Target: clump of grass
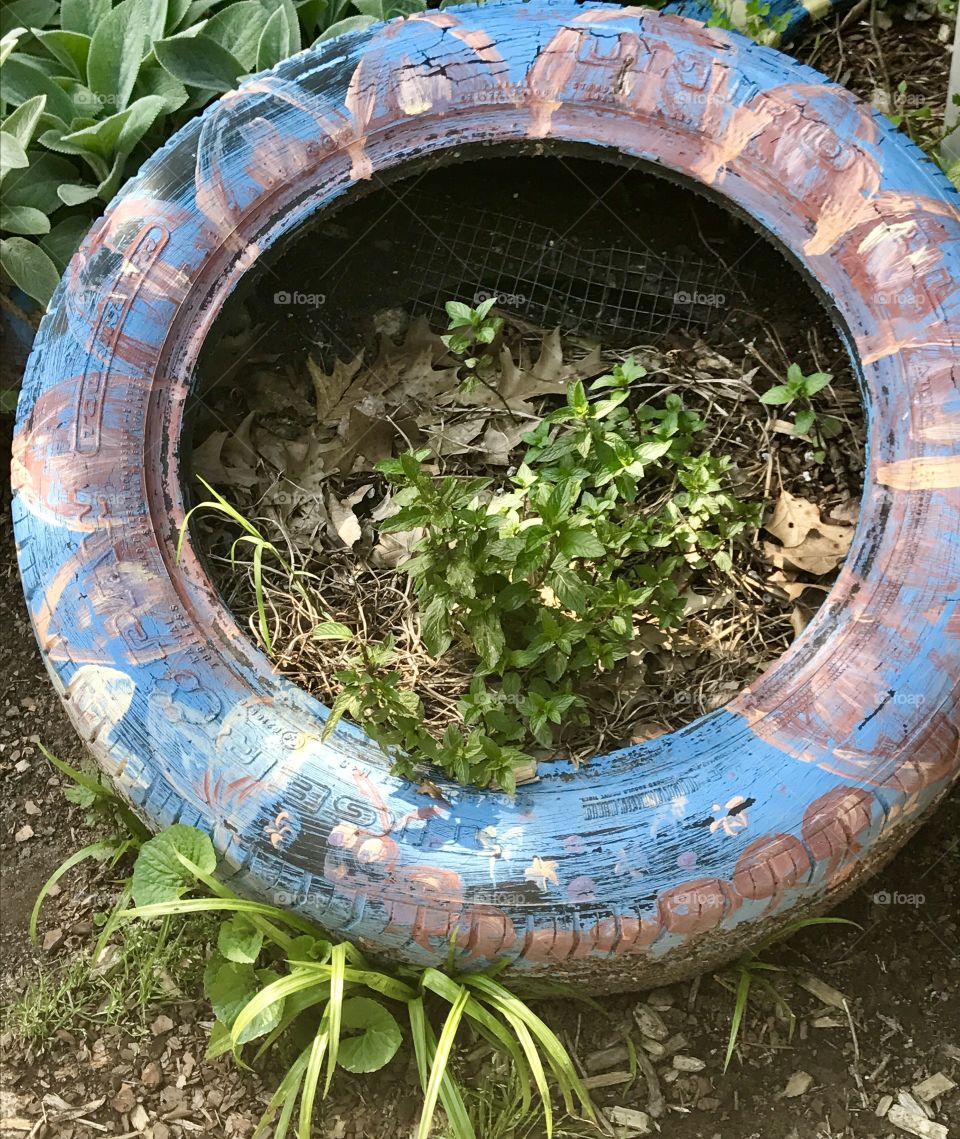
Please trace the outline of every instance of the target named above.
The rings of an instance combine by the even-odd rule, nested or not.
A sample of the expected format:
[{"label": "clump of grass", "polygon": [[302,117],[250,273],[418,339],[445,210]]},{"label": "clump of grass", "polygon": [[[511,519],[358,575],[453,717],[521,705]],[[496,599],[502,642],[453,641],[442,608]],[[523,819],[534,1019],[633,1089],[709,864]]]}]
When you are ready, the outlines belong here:
[{"label": "clump of grass", "polygon": [[791,1039],[795,1028],[796,1017],[789,1005],[778,990],[770,975],[786,972],[785,967],[762,960],[761,955],[775,945],[788,939],[803,929],[815,926],[838,925],[849,925],[859,928],[855,922],[840,917],[825,916],[798,920],[788,925],[775,934],[759,942],[752,950],[737,961],[731,970],[735,975],[734,1004],[723,1069],[725,1073],[734,1053],[753,987],[762,989],[772,1000],[788,1022],[788,1034]]}]

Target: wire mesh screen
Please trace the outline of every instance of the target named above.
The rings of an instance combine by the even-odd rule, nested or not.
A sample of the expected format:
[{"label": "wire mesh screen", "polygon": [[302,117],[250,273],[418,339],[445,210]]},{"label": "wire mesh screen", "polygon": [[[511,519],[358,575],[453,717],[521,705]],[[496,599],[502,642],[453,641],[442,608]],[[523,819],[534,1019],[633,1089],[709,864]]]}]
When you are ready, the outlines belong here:
[{"label": "wire mesh screen", "polygon": [[409,279],[416,292],[407,302],[412,315],[425,314],[433,327],[445,327],[444,301],[456,299],[473,304],[496,294],[498,309],[541,327],[559,326],[570,333],[594,336],[609,345],[632,344],[659,337],[669,331],[706,332],[735,299],[746,298],[757,285],[754,273],[693,254],[681,258],[662,255],[624,229],[622,243],[592,247],[579,242],[574,233],[563,233],[523,217],[484,210],[465,211],[453,201],[420,201],[416,204],[422,226],[412,252]]}]

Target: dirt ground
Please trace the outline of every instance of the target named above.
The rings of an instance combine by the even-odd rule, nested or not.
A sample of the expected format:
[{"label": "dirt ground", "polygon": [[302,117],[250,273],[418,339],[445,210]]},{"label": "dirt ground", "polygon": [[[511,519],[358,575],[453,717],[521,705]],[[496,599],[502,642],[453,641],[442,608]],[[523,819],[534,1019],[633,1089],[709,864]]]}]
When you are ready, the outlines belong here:
[{"label": "dirt ground", "polygon": [[[886,1139],[910,1134],[885,1117],[889,1101],[914,1110],[927,1093],[921,1082],[942,1072],[948,1091],[926,1103],[930,1139],[960,1134],[960,1067],[960,787],[917,836],[873,882],[836,911],[859,925],[809,929],[765,956],[786,971],[775,975],[777,991],[798,1018],[793,1036],[770,995],[753,998],[736,1054],[727,1074],[721,1072],[733,1003],[729,977],[706,977],[651,994],[600,1000],[605,1015],[575,1003],[551,1003],[542,1013],[584,1065],[598,1106],[649,1110],[659,1088],[666,1104],[653,1130],[673,1139]],[[28,622],[15,562],[8,495],[0,512],[0,626],[4,640],[0,672],[0,1002],[14,1005],[28,992],[38,1038],[24,1039],[25,1017],[9,1010],[1,1033],[0,1137],[44,1139],[249,1137],[277,1077],[275,1070],[241,1071],[228,1060],[203,1060],[210,1012],[198,994],[203,935],[156,960],[131,947],[132,968],[107,960],[78,1011],[56,984],[91,947],[96,935],[95,914],[112,890],[110,874],[90,862],[69,874],[44,909],[36,948],[26,934],[36,892],[62,859],[95,836],[38,749],[39,741],[75,765],[84,753],[45,674]],[[941,115],[947,56],[939,37],[939,20],[906,20],[901,9],[881,35],[881,52],[863,24],[810,41],[801,54],[869,98],[886,71]],[[404,1049],[384,1071],[371,1078],[344,1076],[318,1115],[317,1136],[327,1139],[406,1139],[415,1121],[419,1097],[408,1053]],[[662,1054],[652,1055],[654,1075],[630,1080],[623,1033],[639,1042],[638,1016],[649,1029],[651,1011],[662,1020]],[[501,1131],[488,1122],[479,1139],[540,1139],[540,1127]],[[468,1084],[490,1088],[490,1074],[479,1059],[463,1058]],[[12,421],[0,417],[0,468],[7,466]],[[147,1008],[122,1014],[149,980]],[[565,1122],[558,1136],[598,1134]]]}]

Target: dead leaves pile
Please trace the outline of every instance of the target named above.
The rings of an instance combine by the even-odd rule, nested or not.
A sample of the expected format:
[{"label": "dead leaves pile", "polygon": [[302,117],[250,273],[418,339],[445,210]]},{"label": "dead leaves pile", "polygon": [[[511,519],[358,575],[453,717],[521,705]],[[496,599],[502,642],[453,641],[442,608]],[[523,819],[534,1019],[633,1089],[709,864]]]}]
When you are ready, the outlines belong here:
[{"label": "dead leaves pile", "polygon": [[[429,660],[418,646],[417,619],[407,580],[396,571],[422,536],[422,530],[379,535],[379,523],[397,510],[375,464],[408,449],[429,447],[439,471],[488,474],[517,462],[523,434],[533,429],[574,378],[590,379],[609,369],[611,360],[581,346],[576,360],[558,332],[516,327],[500,352],[497,385],[459,392],[457,362],[422,317],[402,330],[398,324],[380,330],[375,352],[336,362],[330,370],[309,359],[307,371],[255,370],[244,382],[248,414],[234,431],[216,430],[194,452],[194,468],[250,516],[276,524],[316,578],[326,608],[372,637],[397,632],[413,677],[430,710],[430,723],[442,731],[471,670]],[[723,704],[786,649],[816,613],[850,547],[860,506],[829,465],[820,470],[826,489],[805,479],[816,502],[783,489],[760,533],[742,551],[733,581],[687,592],[687,621],[670,636],[644,625],[630,658],[591,693],[592,719],[582,738],[568,740],[572,758],[657,736]],[[638,349],[653,400],[676,390],[698,402],[723,428],[707,443],[733,458],[731,478],[736,494],[755,501],[770,483],[769,439],[751,434],[756,420],[754,374],[700,342],[663,353],[652,347]],[[310,620],[280,603],[290,636],[278,667],[325,699],[330,649],[310,641]],[[796,488],[797,457],[787,452],[780,483]]]},{"label": "dead leaves pile", "polygon": [[[272,404],[283,405],[302,418],[302,428],[290,439],[270,429],[258,410],[251,411],[235,431],[215,430],[193,453],[194,470],[216,486],[241,490],[251,508],[277,516],[295,542],[318,550],[331,537],[352,549],[365,533],[354,508],[376,492],[372,481],[341,498],[330,491],[330,479],[372,472],[379,461],[412,448],[429,447],[438,460],[469,454],[486,467],[507,467],[524,434],[540,422],[542,397],[563,394],[572,378],[596,376],[605,368],[598,349],[574,363],[565,363],[558,329],[543,335],[535,357],[525,342],[501,348],[498,389],[483,387],[467,395],[457,390],[458,368],[444,344],[423,317],[411,323],[401,344],[382,334],[375,358],[367,364],[363,351],[349,361],[338,360],[329,372],[314,360],[307,360],[314,399],[310,405],[294,382],[273,376]],[[395,534],[376,548],[375,564],[395,565],[407,552],[415,536]],[[387,498],[373,512],[381,518],[392,512]]]}]

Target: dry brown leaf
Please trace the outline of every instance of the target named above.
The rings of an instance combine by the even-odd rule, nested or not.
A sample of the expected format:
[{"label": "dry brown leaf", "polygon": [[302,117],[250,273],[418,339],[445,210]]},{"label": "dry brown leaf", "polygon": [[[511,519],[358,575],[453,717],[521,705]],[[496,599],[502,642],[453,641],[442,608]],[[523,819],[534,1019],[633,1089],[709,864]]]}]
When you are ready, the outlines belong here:
[{"label": "dry brown leaf", "polygon": [[504,415],[491,417],[488,422],[486,431],[480,443],[480,448],[484,455],[486,462],[495,466],[509,466],[512,460],[512,453],[521,444],[523,434],[533,429],[535,422],[527,421],[516,422]]},{"label": "dry brown leaf", "polygon": [[642,721],[633,724],[630,738],[630,742],[634,744],[646,742],[668,733],[670,729],[668,725],[657,721]]},{"label": "dry brown leaf", "polygon": [[435,417],[425,415],[418,418],[417,422],[422,429],[428,444],[436,455],[443,456],[462,454],[476,449],[472,445],[486,424],[488,416],[486,412],[472,415],[450,422],[429,422]]},{"label": "dry brown leaf", "polygon": [[790,623],[795,637],[799,637],[809,623],[813,616],[815,611],[805,606],[797,604],[793,608],[790,615]]},{"label": "dry brown leaf", "polygon": [[323,423],[338,419],[343,413],[336,410],[343,401],[345,394],[352,385],[360,369],[364,354],[361,350],[351,361],[336,360],[332,373],[327,374],[316,361],[308,358],[307,364],[314,389],[317,420]]},{"label": "dry brown leaf", "polygon": [[802,571],[820,575],[833,572],[849,551],[854,531],[853,526],[828,524],[822,520],[817,505],[783,490],[778,500],[772,516],[765,524],[765,529],[781,542],[780,546],[765,541],[764,552],[773,565],[780,569],[786,563]]},{"label": "dry brown leaf", "polygon": [[523,430],[531,430],[536,422],[535,408],[529,401],[541,396],[565,394],[568,383],[577,378],[588,378],[604,369],[598,348],[574,364],[563,364],[559,328],[544,334],[536,363],[531,363],[525,347],[521,346],[519,359],[515,360],[508,345],[501,345],[499,366],[500,374],[494,390],[482,385],[468,395],[451,391],[441,398],[441,402],[454,402],[466,406],[487,407],[493,409],[506,407],[512,411],[527,415],[531,418]]},{"label": "dry brown leaf", "polygon": [[[372,470],[378,462],[392,455],[397,432],[390,420],[381,415],[369,413],[366,409],[375,410],[366,400],[354,408],[341,426],[345,428],[342,434],[343,450],[328,458],[328,471],[337,469],[346,475],[355,469]],[[362,455],[364,461],[358,464],[357,459]]]},{"label": "dry brown leaf", "polygon": [[830,586],[817,583],[799,582],[788,576],[781,570],[777,570],[767,578],[768,583],[775,586],[783,591],[789,601],[796,601],[806,590],[816,590],[825,594],[830,591]]},{"label": "dry brown leaf", "polygon": [[423,528],[417,528],[410,530],[393,532],[380,535],[378,543],[373,547],[370,557],[373,564],[381,568],[394,568],[411,556],[414,546],[423,536],[425,532]]},{"label": "dry brown leaf", "polygon": [[327,511],[329,516],[328,531],[340,539],[348,548],[352,548],[360,538],[362,533],[361,525],[354,512],[349,499],[339,500],[336,496],[329,494],[326,500]]},{"label": "dry brown leaf", "polygon": [[220,487],[235,486],[249,488],[257,482],[256,457],[248,443],[244,445],[230,445],[232,436],[228,431],[213,431],[200,446],[194,448],[192,455],[193,471],[212,485]]},{"label": "dry brown leaf", "polygon": [[276,370],[257,369],[245,386],[247,407],[261,414],[284,413],[309,418],[314,409],[309,399],[305,397],[300,381],[302,377],[293,370],[289,365],[286,374],[277,374]]}]

